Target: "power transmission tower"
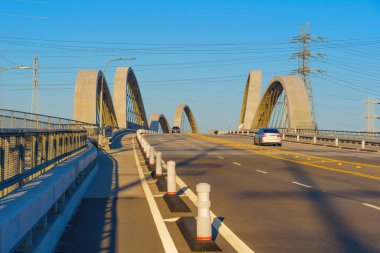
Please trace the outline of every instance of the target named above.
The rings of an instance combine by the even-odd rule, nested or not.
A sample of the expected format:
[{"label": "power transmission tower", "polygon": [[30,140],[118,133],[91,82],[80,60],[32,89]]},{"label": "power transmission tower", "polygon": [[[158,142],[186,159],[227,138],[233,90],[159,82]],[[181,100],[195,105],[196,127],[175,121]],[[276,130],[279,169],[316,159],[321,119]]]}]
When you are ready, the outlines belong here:
[{"label": "power transmission tower", "polygon": [[39,114],[39,97],[38,80],[39,76],[38,75],[39,69],[38,56],[36,55],[34,56],[33,67],[33,87],[32,94],[31,109],[31,113]]},{"label": "power transmission tower", "polygon": [[317,129],[315,113],[314,101],[311,76],[317,74],[323,74],[325,71],[318,69],[314,71],[311,70],[311,59],[325,58],[325,55],[318,53],[312,54],[311,47],[312,42],[320,42],[325,41],[325,37],[311,35],[309,22],[307,22],[305,27],[301,27],[299,35],[292,38],[291,43],[298,43],[298,52],[293,54],[289,59],[298,59],[298,68],[290,73],[293,74],[298,74],[301,78],[305,85],[306,90],[309,97],[313,128]]},{"label": "power transmission tower", "polygon": [[364,101],[367,105],[367,112],[365,116],[366,120],[366,127],[365,131],[368,132],[376,132],[375,120],[380,119],[380,117],[376,114],[375,107],[376,104],[380,104],[380,101],[376,99],[373,97],[369,97],[364,100]]}]

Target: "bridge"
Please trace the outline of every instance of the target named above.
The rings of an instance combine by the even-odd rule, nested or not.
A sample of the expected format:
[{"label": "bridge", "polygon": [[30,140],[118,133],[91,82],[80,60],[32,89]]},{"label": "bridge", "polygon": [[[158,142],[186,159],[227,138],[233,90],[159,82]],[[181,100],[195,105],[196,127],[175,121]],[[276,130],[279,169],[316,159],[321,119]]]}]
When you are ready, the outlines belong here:
[{"label": "bridge", "polygon": [[[249,72],[242,101],[239,123],[234,130],[220,129],[208,134],[201,134],[196,121],[197,112],[192,111],[190,105],[179,104],[175,111],[172,124],[164,112],[157,112],[147,117],[137,77],[131,67],[119,67],[115,71],[113,97],[108,87],[106,76],[99,70],[80,70],[75,85],[73,119],[63,118],[4,109],[0,109],[0,165],[1,172],[0,191],[0,252],[232,252],[380,252],[379,230],[380,224],[380,156],[380,133],[325,130],[315,129],[304,83],[297,76],[274,76],[260,97],[262,73],[257,70]],[[252,137],[263,127],[274,127],[280,130],[283,140],[282,147],[262,146],[254,145]],[[172,127],[178,128],[180,133],[172,133]]]}]

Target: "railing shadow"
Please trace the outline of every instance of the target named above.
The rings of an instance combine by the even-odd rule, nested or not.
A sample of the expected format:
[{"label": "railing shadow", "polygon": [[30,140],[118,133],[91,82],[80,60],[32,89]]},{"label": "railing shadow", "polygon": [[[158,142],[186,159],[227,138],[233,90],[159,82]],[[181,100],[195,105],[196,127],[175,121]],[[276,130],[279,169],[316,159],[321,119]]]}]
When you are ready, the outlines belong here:
[{"label": "railing shadow", "polygon": [[[85,196],[82,200],[81,204],[77,212],[66,229],[57,247],[56,252],[93,252],[112,253],[117,251],[116,247],[118,238],[121,238],[118,234],[118,218],[120,215],[118,208],[118,192],[137,186],[141,183],[140,179],[137,179],[121,187],[120,187],[118,175],[119,173],[119,165],[116,159],[101,149],[98,153],[98,172]],[[125,148],[120,139],[114,144],[120,149]]]}]

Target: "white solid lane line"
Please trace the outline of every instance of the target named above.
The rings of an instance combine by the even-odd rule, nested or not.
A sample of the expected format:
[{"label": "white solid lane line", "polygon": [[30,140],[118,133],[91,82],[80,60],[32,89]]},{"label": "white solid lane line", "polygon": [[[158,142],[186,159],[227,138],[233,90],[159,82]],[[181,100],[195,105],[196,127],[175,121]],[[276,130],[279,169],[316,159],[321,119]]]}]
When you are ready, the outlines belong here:
[{"label": "white solid lane line", "polygon": [[241,166],[241,164],[236,162],[232,162],[236,165]]},{"label": "white solid lane line", "polygon": [[178,253],[178,251],[170,234],[163,219],[156,202],[155,201],[152,193],[147,183],[142,169],[140,163],[135,146],[135,141],[136,140],[132,139],[132,144],[136,165],[138,169],[138,172],[143,189],[151,212],[160,238],[164,248],[165,252],[169,252]]},{"label": "white solid lane line", "polygon": [[375,209],[380,210],[380,207],[366,203],[363,203],[364,206],[367,206]]},{"label": "white solid lane line", "polygon": [[180,218],[178,217],[174,217],[176,218],[172,218],[164,219],[165,222],[175,222]]},{"label": "white solid lane line", "polygon": [[260,170],[256,170],[256,171],[264,174],[268,173],[268,172]]},{"label": "white solid lane line", "polygon": [[291,183],[296,184],[307,188],[311,188],[311,186],[307,185],[297,182],[294,181]]},{"label": "white solid lane line", "polygon": [[225,159],[223,157],[219,156],[217,157],[220,159]]}]

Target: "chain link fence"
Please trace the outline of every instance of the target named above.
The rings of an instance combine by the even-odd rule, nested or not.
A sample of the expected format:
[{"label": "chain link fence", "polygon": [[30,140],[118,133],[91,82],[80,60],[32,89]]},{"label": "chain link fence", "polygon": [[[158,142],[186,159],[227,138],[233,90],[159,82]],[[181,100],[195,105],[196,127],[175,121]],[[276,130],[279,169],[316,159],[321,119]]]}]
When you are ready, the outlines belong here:
[{"label": "chain link fence", "polygon": [[0,129],[0,197],[8,193],[28,181],[44,172],[57,163],[86,148],[88,133],[86,129],[53,129],[49,130],[27,129]]}]

